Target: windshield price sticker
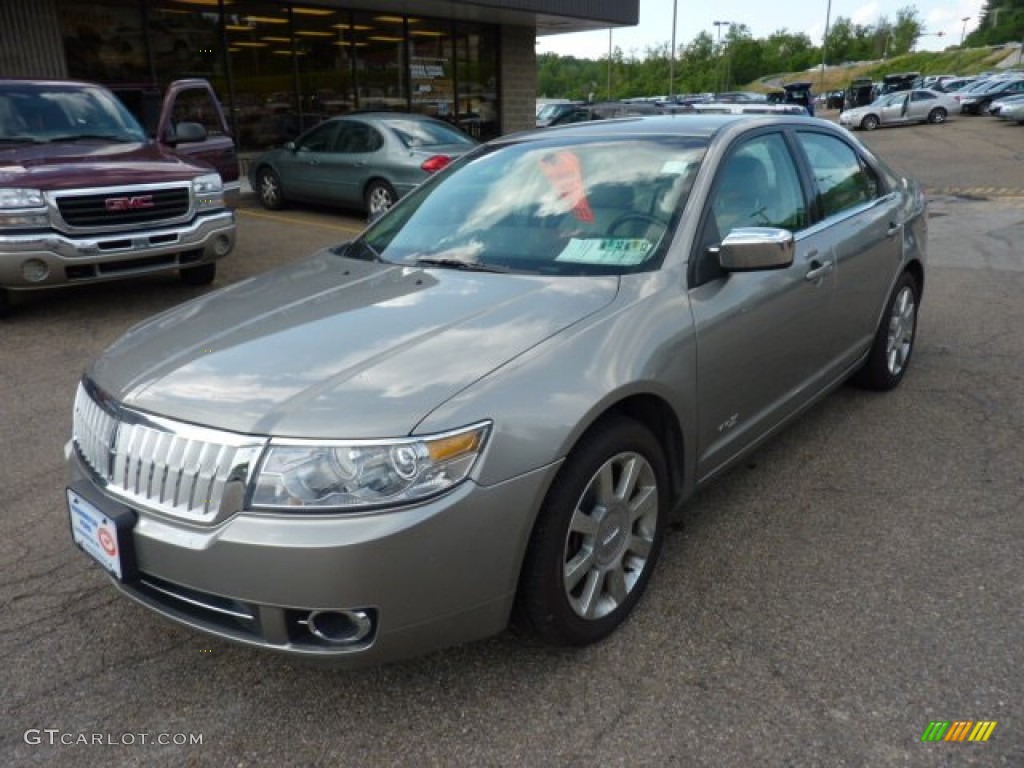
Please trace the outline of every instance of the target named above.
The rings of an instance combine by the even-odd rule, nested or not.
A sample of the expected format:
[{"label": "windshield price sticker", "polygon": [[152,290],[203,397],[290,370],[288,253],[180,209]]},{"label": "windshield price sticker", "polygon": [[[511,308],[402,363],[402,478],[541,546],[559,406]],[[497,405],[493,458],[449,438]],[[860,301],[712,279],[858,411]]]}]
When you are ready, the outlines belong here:
[{"label": "windshield price sticker", "polygon": [[599,265],[632,266],[642,263],[653,245],[648,240],[633,238],[585,239],[573,238],[556,258],[556,261]]}]

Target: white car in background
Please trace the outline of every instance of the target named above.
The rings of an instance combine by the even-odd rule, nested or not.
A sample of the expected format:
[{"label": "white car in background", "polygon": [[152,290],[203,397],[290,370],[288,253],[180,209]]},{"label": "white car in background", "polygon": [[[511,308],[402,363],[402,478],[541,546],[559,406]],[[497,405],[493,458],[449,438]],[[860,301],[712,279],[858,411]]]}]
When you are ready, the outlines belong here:
[{"label": "white car in background", "polygon": [[845,110],[840,114],[839,120],[840,124],[851,129],[873,130],[880,126],[897,125],[915,123],[944,123],[951,115],[959,113],[959,105],[953,97],[947,94],[927,89],[915,89],[885,94],[868,105]]}]

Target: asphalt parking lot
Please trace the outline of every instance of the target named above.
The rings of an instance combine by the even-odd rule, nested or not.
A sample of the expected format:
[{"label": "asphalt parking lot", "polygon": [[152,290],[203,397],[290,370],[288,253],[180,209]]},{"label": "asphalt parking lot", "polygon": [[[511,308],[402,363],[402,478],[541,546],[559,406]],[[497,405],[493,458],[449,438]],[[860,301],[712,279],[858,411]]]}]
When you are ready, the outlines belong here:
[{"label": "asphalt parking lot", "polygon": [[[0,659],[0,765],[401,766],[1024,766],[1024,299],[1024,127],[967,117],[943,125],[880,130],[859,136],[891,162],[921,178],[930,190],[930,260],[915,358],[901,388],[885,396],[843,388],[689,504],[686,521],[672,531],[649,589],[632,619],[607,642],[581,651],[555,652],[522,645],[508,635],[393,665],[354,672],[316,668],[205,638],[166,622],[118,595],[94,565],[72,546],[67,528],[63,461],[75,384],[83,367],[136,321],[196,294],[169,277],[30,296],[0,328]],[[240,211],[239,247],[223,264],[217,285],[234,282],[348,237],[360,227],[359,219],[332,211],[262,211],[250,199]],[[996,721],[987,743],[921,742],[926,726],[933,721]]]}]

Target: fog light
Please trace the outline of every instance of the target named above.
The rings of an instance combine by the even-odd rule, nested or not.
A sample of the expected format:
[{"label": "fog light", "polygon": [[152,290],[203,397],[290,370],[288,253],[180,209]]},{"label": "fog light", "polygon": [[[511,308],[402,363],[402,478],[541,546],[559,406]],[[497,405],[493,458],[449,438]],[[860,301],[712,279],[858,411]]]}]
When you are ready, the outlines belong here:
[{"label": "fog light", "polygon": [[39,259],[33,258],[25,261],[22,265],[22,273],[25,280],[29,282],[40,282],[46,279],[49,273],[49,267],[45,262]]},{"label": "fog light", "polygon": [[221,257],[227,255],[231,249],[231,241],[229,237],[225,235],[218,235],[215,239],[213,245],[213,249],[216,256]]},{"label": "fog light", "polygon": [[307,618],[307,626],[310,632],[319,639],[330,644],[343,645],[355,644],[365,639],[371,632],[373,624],[367,611],[357,610],[346,611],[312,611]]}]

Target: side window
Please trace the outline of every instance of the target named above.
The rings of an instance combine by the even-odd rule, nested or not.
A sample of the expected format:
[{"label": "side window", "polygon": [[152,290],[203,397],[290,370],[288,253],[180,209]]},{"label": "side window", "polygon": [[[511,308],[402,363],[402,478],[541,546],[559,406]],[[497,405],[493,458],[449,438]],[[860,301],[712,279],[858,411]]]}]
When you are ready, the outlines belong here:
[{"label": "side window", "polygon": [[720,239],[736,227],[775,227],[798,230],[806,226],[808,219],[802,191],[794,162],[782,134],[767,134],[747,141],[732,151],[722,164],[711,200],[711,209]]},{"label": "side window", "polygon": [[822,206],[824,216],[828,217],[870,201],[882,194],[882,189],[878,178],[872,170],[863,164],[854,149],[838,138],[817,133],[798,132],[798,137],[806,153]]},{"label": "side window", "polygon": [[375,129],[364,123],[352,121],[345,121],[340,128],[334,150],[335,152],[352,154],[372,152],[380,149],[383,144],[383,139]]},{"label": "side window", "polygon": [[932,100],[937,98],[931,94],[919,91],[915,91],[912,95],[912,101],[923,101]]},{"label": "side window", "polygon": [[173,120],[175,124],[185,121],[201,123],[209,136],[219,136],[225,134],[218,107],[211,93],[205,88],[188,88],[183,90],[176,96],[173,109]]},{"label": "side window", "polygon": [[325,122],[315,127],[302,138],[298,143],[297,149],[309,152],[330,152],[334,143],[334,138],[337,131],[337,124],[332,122]]}]

